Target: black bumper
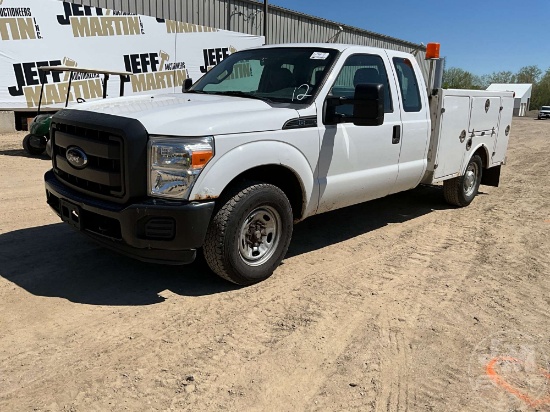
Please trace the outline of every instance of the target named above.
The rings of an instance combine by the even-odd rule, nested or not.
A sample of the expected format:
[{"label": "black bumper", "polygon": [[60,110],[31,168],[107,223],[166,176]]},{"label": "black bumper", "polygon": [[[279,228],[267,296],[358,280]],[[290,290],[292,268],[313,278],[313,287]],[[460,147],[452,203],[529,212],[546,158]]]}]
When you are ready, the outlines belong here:
[{"label": "black bumper", "polygon": [[73,190],[59,182],[51,170],[44,175],[48,203],[61,219],[106,247],[131,257],[148,262],[178,265],[190,263],[195,259],[196,249],[202,246],[214,207],[214,202],[200,202],[174,201],[155,199],[147,199],[141,202],[123,205],[96,199]]}]

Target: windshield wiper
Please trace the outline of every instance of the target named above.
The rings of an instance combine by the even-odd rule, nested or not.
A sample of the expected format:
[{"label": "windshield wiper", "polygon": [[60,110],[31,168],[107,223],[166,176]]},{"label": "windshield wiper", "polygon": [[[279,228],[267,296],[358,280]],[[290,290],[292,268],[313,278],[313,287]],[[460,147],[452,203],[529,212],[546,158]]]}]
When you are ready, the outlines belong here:
[{"label": "windshield wiper", "polygon": [[188,90],[184,92],[187,93],[194,93],[203,94],[207,94],[207,93],[201,90]]},{"label": "windshield wiper", "polygon": [[271,99],[264,97],[257,96],[255,95],[240,91],[217,91],[219,92],[214,92],[211,94],[222,95],[223,95],[248,98],[255,99],[265,101],[272,101]]}]

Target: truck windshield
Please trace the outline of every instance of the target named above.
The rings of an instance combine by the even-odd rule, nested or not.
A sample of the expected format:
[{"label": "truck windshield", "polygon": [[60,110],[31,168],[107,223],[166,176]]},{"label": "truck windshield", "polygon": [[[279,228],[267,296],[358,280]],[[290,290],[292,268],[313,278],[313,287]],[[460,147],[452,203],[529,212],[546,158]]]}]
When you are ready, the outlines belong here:
[{"label": "truck windshield", "polygon": [[329,71],[338,51],[333,49],[305,47],[301,48],[264,48],[242,51],[230,55],[201,78],[188,92],[193,93],[218,94],[249,98],[253,98],[276,102],[286,103],[307,104],[311,103]]},{"label": "truck windshield", "polygon": [[541,110],[543,110],[550,111],[550,106],[542,106]]}]

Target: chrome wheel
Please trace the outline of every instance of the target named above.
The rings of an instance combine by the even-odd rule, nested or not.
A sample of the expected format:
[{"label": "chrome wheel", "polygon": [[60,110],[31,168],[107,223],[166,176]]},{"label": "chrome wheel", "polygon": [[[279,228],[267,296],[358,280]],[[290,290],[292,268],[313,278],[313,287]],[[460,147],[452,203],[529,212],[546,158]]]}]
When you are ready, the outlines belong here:
[{"label": "chrome wheel", "polygon": [[472,196],[476,190],[477,186],[477,182],[479,174],[478,164],[472,161],[468,166],[463,180],[463,184],[464,196],[468,197]]},{"label": "chrome wheel", "polygon": [[239,239],[239,253],[241,258],[247,265],[254,266],[258,266],[269,260],[277,248],[281,235],[281,218],[278,212],[273,208],[269,206],[265,206],[254,209],[246,218],[241,227]]}]

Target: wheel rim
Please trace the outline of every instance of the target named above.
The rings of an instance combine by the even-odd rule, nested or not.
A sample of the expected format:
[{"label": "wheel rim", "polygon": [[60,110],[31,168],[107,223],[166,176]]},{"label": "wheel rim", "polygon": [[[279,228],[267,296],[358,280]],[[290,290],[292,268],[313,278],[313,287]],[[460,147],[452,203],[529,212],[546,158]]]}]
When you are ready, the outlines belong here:
[{"label": "wheel rim", "polygon": [[281,235],[281,218],[278,212],[273,208],[269,206],[263,206],[253,210],[245,219],[241,227],[239,241],[239,252],[241,257],[245,263],[251,266],[258,266],[264,263],[271,258],[278,246]]},{"label": "wheel rim", "polygon": [[468,197],[472,196],[476,190],[479,171],[477,163],[471,162],[468,167],[464,176],[463,184],[463,188],[465,196]]}]

